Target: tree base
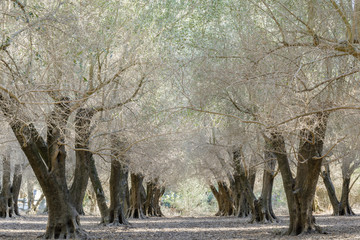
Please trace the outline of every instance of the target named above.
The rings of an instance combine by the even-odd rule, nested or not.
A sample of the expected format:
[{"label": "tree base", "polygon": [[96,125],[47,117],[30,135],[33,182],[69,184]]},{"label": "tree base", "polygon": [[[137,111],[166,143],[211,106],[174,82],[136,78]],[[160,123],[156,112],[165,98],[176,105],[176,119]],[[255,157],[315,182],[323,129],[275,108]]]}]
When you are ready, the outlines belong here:
[{"label": "tree base", "polygon": [[148,217],[144,215],[142,210],[140,209],[134,208],[130,208],[128,211],[128,218],[139,219],[144,219]]},{"label": "tree base", "polygon": [[304,229],[300,232],[297,232],[295,226],[294,229],[290,229],[284,232],[283,236],[302,236],[312,234],[326,234],[328,233],[321,228],[321,227],[316,224],[312,224],[312,226],[311,227],[303,228]]},{"label": "tree base", "polygon": [[[38,237],[38,238],[47,239],[82,239],[84,240],[91,239],[91,238],[86,231],[80,228],[78,229],[74,231],[76,232],[70,232],[65,234],[65,232],[63,233],[57,234],[53,234],[53,236],[49,235],[49,233],[48,232],[39,236]],[[68,232],[68,231],[69,230],[65,231]]]},{"label": "tree base", "polygon": [[337,211],[339,212],[335,211],[333,212],[332,216],[354,216],[356,215],[352,210],[350,207],[345,209],[344,209]]},{"label": "tree base", "polygon": [[114,221],[108,224],[106,224],[106,226],[113,227],[117,227],[122,226],[126,228],[130,227],[131,225],[127,220],[125,223],[121,223],[117,220],[118,221]]},{"label": "tree base", "polygon": [[42,237],[46,239],[73,239],[71,238],[78,239],[90,239],[90,238],[86,231],[81,228],[79,222],[79,218],[78,216],[74,217],[70,217],[69,216],[65,217],[60,217],[55,219],[49,219],[49,220],[46,232]]},{"label": "tree base", "polygon": [[161,211],[160,207],[156,207],[156,208],[152,206],[149,206],[145,211],[145,216],[148,217],[164,217],[163,213]]},{"label": "tree base", "polygon": [[[316,225],[313,228],[306,230],[303,231],[299,234],[295,236],[301,236],[313,234],[327,234],[327,232],[323,230],[320,226]],[[293,235],[292,233],[291,235]]]},{"label": "tree base", "polygon": [[270,205],[268,204],[265,206],[263,206],[264,204],[261,199],[255,201],[254,206],[254,213],[251,214],[251,218],[250,223],[255,223],[253,222],[260,223],[269,223],[278,222],[278,220],[270,207],[266,207]]}]

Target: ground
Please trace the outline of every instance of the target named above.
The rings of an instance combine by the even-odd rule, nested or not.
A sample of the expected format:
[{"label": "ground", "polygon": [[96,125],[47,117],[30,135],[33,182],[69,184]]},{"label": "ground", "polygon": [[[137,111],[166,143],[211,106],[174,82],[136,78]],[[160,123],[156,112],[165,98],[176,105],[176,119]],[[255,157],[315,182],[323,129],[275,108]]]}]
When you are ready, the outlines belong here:
[{"label": "ground", "polygon": [[[298,237],[284,237],[279,234],[286,229],[288,224],[288,217],[280,217],[280,223],[264,224],[249,224],[247,219],[243,219],[232,217],[182,217],[152,218],[141,220],[130,220],[131,226],[126,228],[122,227],[102,226],[98,225],[100,218],[97,216],[88,216],[82,217],[81,223],[84,228],[94,239],[151,239],[175,240],[180,239],[186,240],[195,239],[360,239],[360,216],[344,217],[335,217],[328,215],[316,215],[317,222],[328,234],[317,234],[305,235]],[[47,217],[44,215],[30,215],[11,219],[0,219],[0,239],[35,239],[45,231]]]}]

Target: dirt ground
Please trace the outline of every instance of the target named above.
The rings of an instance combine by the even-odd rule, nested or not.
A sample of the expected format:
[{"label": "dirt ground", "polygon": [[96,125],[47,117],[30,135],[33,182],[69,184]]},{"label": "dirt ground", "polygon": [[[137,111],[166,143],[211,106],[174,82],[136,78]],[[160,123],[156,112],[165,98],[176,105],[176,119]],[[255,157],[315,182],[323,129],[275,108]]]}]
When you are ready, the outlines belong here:
[{"label": "dirt ground", "polygon": [[[328,215],[316,215],[317,222],[328,234],[317,234],[305,235],[297,237],[284,237],[279,234],[287,229],[288,221],[288,217],[279,217],[281,221],[279,223],[265,224],[249,224],[247,219],[243,219],[232,217],[179,217],[157,218],[151,218],[140,220],[130,220],[131,227],[122,227],[102,226],[98,225],[99,216],[88,216],[82,217],[81,222],[84,229],[95,239],[163,239],[169,240],[182,239],[186,240],[197,239],[280,239],[360,239],[360,216],[344,217],[335,217]],[[0,239],[34,239],[45,231],[47,215],[27,215],[13,219],[0,219]]]}]

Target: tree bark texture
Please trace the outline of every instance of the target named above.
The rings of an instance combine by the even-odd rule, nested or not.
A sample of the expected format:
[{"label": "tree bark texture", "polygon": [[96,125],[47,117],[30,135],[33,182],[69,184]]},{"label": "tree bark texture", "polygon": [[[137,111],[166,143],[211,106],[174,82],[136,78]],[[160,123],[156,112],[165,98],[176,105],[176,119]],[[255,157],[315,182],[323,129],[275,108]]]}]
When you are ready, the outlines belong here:
[{"label": "tree bark texture", "polygon": [[84,215],[83,204],[84,199],[89,177],[89,162],[91,157],[91,153],[89,151],[89,147],[90,141],[89,141],[91,130],[90,132],[90,128],[91,120],[95,113],[94,109],[88,108],[82,108],[77,111],[75,121],[75,135],[76,163],[75,168],[74,179],[70,191],[71,198],[76,209],[80,215]]},{"label": "tree bark texture", "polygon": [[110,223],[109,213],[109,209],[106,202],[106,198],[105,195],[100,178],[99,178],[94,159],[92,153],[89,152],[90,156],[89,161],[89,172],[91,183],[92,183],[93,189],[96,195],[96,199],[97,203],[101,216],[101,223],[106,224]]},{"label": "tree bark texture", "polygon": [[128,168],[125,163],[126,163],[125,151],[126,147],[126,142],[121,142],[116,134],[111,137],[112,145],[112,154],[111,165],[110,188],[110,198],[109,219],[110,223],[114,225],[124,224],[128,224],[124,211],[124,205],[126,196],[126,192],[128,183],[127,181],[128,177]]},{"label": "tree bark texture", "polygon": [[233,191],[233,196],[236,216],[241,217],[247,217],[251,211],[249,203],[245,193],[246,189],[243,188],[247,185],[245,184],[242,179],[242,175],[245,175],[250,186],[253,190],[255,182],[256,172],[251,170],[252,169],[247,169],[247,171],[244,169],[242,161],[244,156],[243,155],[242,148],[238,146],[233,152],[233,161],[234,171],[233,176],[234,182],[233,180],[234,187],[232,187]]},{"label": "tree bark texture", "polygon": [[[238,210],[236,215],[239,217],[246,217],[250,215],[251,214],[251,210],[245,194],[243,189],[242,188],[241,182],[239,182],[240,186],[240,194],[239,205]],[[256,175],[256,171],[249,171],[249,173],[248,177],[247,177],[251,187],[251,189],[254,189]],[[239,179],[238,181],[240,181]]]},{"label": "tree bark texture", "polygon": [[164,193],[164,189],[161,189],[158,185],[158,181],[156,178],[155,180],[147,182],[146,193],[146,199],[144,205],[144,212],[146,216],[151,217],[151,216],[162,217],[164,216],[161,211],[160,204],[160,199]]},{"label": "tree bark texture", "polygon": [[141,189],[143,180],[143,176],[140,174],[131,173],[131,180],[130,199],[130,207],[128,211],[128,217],[131,218],[138,218],[142,219],[146,217],[145,216],[142,209],[143,205],[141,201]]},{"label": "tree bark texture", "polygon": [[234,207],[234,202],[231,196],[230,190],[226,183],[227,182],[219,181],[218,182],[218,187],[220,196],[221,208],[220,216],[229,216],[233,215],[235,210]]},{"label": "tree bark texture", "polygon": [[210,184],[210,188],[216,199],[218,204],[218,212],[214,215],[219,216],[229,216],[233,215],[235,210],[234,206],[234,202],[231,196],[231,194],[226,182],[222,181],[217,181],[218,189],[216,189],[216,187]]},{"label": "tree bark texture", "polygon": [[270,151],[269,152],[269,147],[267,144],[265,152],[265,167],[263,179],[263,186],[261,198],[257,199],[253,191],[253,186],[255,179],[255,174],[251,174],[251,170],[246,170],[242,161],[243,155],[240,147],[233,155],[234,160],[235,172],[235,177],[234,175],[235,182],[238,181],[243,196],[239,205],[241,210],[238,212],[238,216],[245,216],[248,214],[245,212],[250,210],[251,214],[251,218],[250,222],[257,222],[261,223],[266,222],[272,222],[276,219],[275,215],[272,210],[272,205],[271,199],[273,183],[274,175],[275,163]]},{"label": "tree bark texture", "polygon": [[14,211],[16,215],[20,216],[18,205],[18,199],[20,191],[22,179],[22,168],[21,164],[15,164],[14,171],[12,188],[12,192],[14,205]]},{"label": "tree bark texture", "polygon": [[218,210],[216,214],[214,215],[216,216],[220,216],[222,211],[222,203],[220,198],[220,194],[219,193],[214,185],[210,184],[210,189],[212,192],[218,204]]},{"label": "tree bark texture", "polygon": [[0,217],[4,218],[9,217],[13,217],[14,212],[14,208],[13,195],[12,196],[10,177],[11,179],[11,169],[10,158],[9,154],[6,154],[3,159],[2,164],[3,168],[2,185],[0,196]]},{"label": "tree bark texture", "polygon": [[346,216],[350,216],[355,215],[355,214],[352,209],[349,202],[350,184],[350,177],[345,177],[347,176],[343,177],[342,190],[339,209],[339,215]]},{"label": "tree bark texture", "polygon": [[48,118],[47,135],[47,141],[45,142],[38,132],[33,124],[26,121],[27,117],[21,112],[21,106],[10,96],[6,96],[0,93],[0,108],[4,114],[8,119],[10,126],[16,137],[31,166],[47,200],[48,212],[48,217],[47,228],[45,234],[45,238],[49,239],[60,238],[58,239],[68,238],[87,237],[87,234],[81,228],[78,214],[72,203],[66,182],[65,173],[65,164],[66,154],[64,142],[64,130],[70,113],[69,102],[69,98],[63,98],[55,104],[53,110]]},{"label": "tree bark texture", "polygon": [[278,161],[279,166],[287,199],[290,217],[290,225],[287,234],[292,235],[297,235],[314,231],[321,232],[321,229],[316,225],[315,220],[312,214],[312,203],[315,195],[316,187],[321,168],[322,160],[323,140],[325,136],[327,121],[329,114],[327,113],[317,113],[307,122],[307,128],[303,128],[300,133],[300,140],[298,154],[298,162],[296,178],[293,177],[290,168],[286,152],[284,137],[279,133],[272,133],[271,142]]},{"label": "tree bark texture", "polygon": [[336,194],[335,188],[331,179],[329,167],[330,166],[326,165],[324,170],[321,175],[322,176],[325,187],[326,187],[330,202],[332,206],[333,210],[333,215],[338,215],[339,211],[339,207],[340,205],[337,197]]},{"label": "tree bark texture", "polygon": [[348,175],[343,176],[342,191],[340,201],[337,199],[335,188],[331,179],[330,174],[329,166],[327,165],[326,165],[324,170],[321,175],[322,177],[327,190],[328,195],[333,209],[333,215],[336,216],[348,216],[355,215],[349,203],[350,183],[350,177],[348,177]]},{"label": "tree bark texture", "polygon": [[262,221],[271,222],[276,221],[277,219],[273,211],[272,206],[272,192],[275,174],[276,158],[271,148],[271,144],[270,144],[266,142],[264,157],[265,162],[264,167],[263,180],[262,191],[261,196],[259,200],[261,203],[261,210],[263,218]]},{"label": "tree bark texture", "polygon": [[164,195],[165,191],[165,187],[161,187],[157,186],[156,185],[155,192],[153,199],[154,213],[157,217],[162,217],[164,216],[161,210],[160,204],[160,200],[163,195]]}]

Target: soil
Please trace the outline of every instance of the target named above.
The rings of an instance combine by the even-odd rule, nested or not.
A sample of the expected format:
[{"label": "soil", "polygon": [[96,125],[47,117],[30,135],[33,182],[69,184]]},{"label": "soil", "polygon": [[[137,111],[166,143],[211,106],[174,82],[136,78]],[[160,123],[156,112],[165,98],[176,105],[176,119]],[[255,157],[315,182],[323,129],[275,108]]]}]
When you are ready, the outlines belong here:
[{"label": "soil", "polygon": [[[248,223],[249,219],[244,219],[232,217],[179,217],[157,218],[151,218],[140,220],[130,219],[131,226],[128,227],[102,226],[98,224],[100,216],[85,216],[81,218],[81,223],[83,227],[93,239],[162,239],[171,240],[182,239],[186,240],[195,239],[297,239],[360,239],[360,216],[340,217],[336,217],[328,215],[316,215],[317,222],[328,234],[310,234],[294,237],[283,236],[280,234],[287,229],[288,221],[288,217],[284,216],[279,216],[280,222],[268,224],[252,224]],[[26,215],[12,219],[0,219],[0,239],[35,239],[45,231],[47,218],[47,215]]]}]

